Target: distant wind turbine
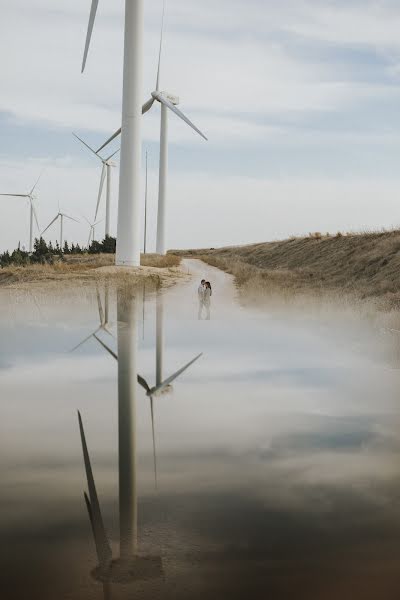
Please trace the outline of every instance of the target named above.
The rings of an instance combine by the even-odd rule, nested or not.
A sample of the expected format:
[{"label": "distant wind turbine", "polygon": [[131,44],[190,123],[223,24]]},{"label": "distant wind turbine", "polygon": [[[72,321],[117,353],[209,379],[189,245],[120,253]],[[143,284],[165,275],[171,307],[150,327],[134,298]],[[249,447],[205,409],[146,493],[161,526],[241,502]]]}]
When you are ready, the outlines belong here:
[{"label": "distant wind turbine", "polygon": [[89,248],[91,241],[93,242],[95,238],[95,227],[102,222],[103,219],[100,220],[96,222],[92,223],[85,217],[84,217],[90,228],[89,234],[87,247]]},{"label": "distant wind turbine", "polygon": [[99,318],[99,326],[91,333],[75,346],[70,352],[73,352],[82,346],[88,341],[101,331],[105,332],[112,337],[114,337],[109,328],[111,325],[109,322],[109,286],[106,282],[104,293],[104,310],[102,303],[99,290],[96,284],[96,293],[98,310]]},{"label": "distant wind turbine", "polygon": [[118,149],[106,158],[103,158],[81,138],[73,132],[73,135],[101,161],[103,165],[101,175],[97,202],[94,221],[96,221],[103,190],[105,179],[106,181],[106,204],[105,227],[105,236],[110,236],[110,223],[111,201],[111,169],[117,165],[110,160],[121,150]]},{"label": "distant wind turbine", "polygon": [[66,218],[75,222],[79,223],[79,221],[72,217],[60,211],[59,207],[59,211],[55,218],[53,219],[41,234],[42,236],[59,218],[60,220],[60,249],[62,252],[63,246],[63,219]]},{"label": "distant wind turbine", "polygon": [[[157,223],[157,243],[156,250],[158,254],[165,255],[166,251],[166,212],[167,190],[168,160],[168,109],[173,112],[202,137],[207,141],[207,137],[176,107],[179,102],[179,98],[168,93],[160,91],[160,81],[161,61],[163,42],[163,35],[165,15],[165,0],[164,1],[162,20],[157,74],[155,91],[151,92],[151,98],[142,106],[142,112],[146,114],[157,100],[161,105],[160,150],[159,177],[159,189]],[[123,126],[111,136],[96,152],[99,152],[119,135],[123,129]]]},{"label": "distant wind turbine", "polygon": [[34,191],[43,173],[42,172],[35,184],[29,193],[25,194],[1,193],[0,196],[5,196],[26,198],[29,200],[30,208],[30,222],[29,245],[29,252],[31,253],[33,250],[33,220],[35,220],[36,226],[40,234],[40,228],[38,220],[37,214],[34,203],[34,200],[36,200],[36,196],[34,195]]}]

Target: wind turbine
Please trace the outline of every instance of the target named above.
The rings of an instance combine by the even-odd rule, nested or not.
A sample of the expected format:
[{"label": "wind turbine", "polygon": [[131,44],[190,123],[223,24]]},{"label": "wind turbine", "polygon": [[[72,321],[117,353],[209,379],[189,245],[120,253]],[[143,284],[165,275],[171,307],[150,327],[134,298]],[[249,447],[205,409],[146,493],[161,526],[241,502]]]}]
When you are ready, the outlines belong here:
[{"label": "wind turbine", "polygon": [[63,219],[66,218],[75,222],[79,223],[79,221],[72,217],[71,217],[64,213],[60,211],[60,207],[56,216],[49,224],[41,234],[42,236],[59,218],[60,220],[60,249],[62,252],[63,246]]},{"label": "wind turbine", "polygon": [[95,238],[95,227],[102,222],[102,219],[96,222],[92,223],[85,217],[84,218],[90,227],[88,241],[87,245],[88,247],[89,248],[91,241],[93,242]]},{"label": "wind turbine", "polygon": [[[166,255],[166,213],[167,191],[168,159],[168,110],[173,112],[207,141],[207,137],[176,107],[179,103],[179,98],[164,91],[160,91],[160,79],[161,61],[163,42],[163,36],[165,13],[165,0],[164,0],[161,31],[159,53],[155,92],[154,90],[151,94],[151,98],[144,104],[142,109],[143,113],[148,112],[152,107],[155,101],[161,103],[160,149],[159,176],[159,189],[157,223],[157,239],[156,252],[162,255]],[[122,127],[111,136],[97,151],[98,152],[106,146],[122,132],[123,136],[124,122]]]},{"label": "wind turbine", "polygon": [[30,223],[29,246],[29,252],[32,253],[33,249],[33,220],[35,220],[36,226],[40,234],[40,228],[39,224],[36,210],[34,205],[34,201],[36,198],[34,191],[42,175],[42,173],[37,180],[35,184],[28,194],[15,194],[1,193],[0,196],[5,196],[26,198],[29,200],[30,208]]},{"label": "wind turbine", "polygon": [[[121,142],[120,179],[119,190],[116,265],[140,266],[140,214],[141,192],[140,176],[141,172],[142,112],[143,78],[144,25],[144,0],[125,0],[125,23],[124,46],[122,119],[123,130]],[[85,68],[88,53],[99,0],[92,0],[82,66],[82,73]]]},{"label": "wind turbine", "polygon": [[72,134],[86,147],[101,161],[103,165],[101,175],[99,189],[94,221],[96,221],[105,181],[106,179],[106,206],[105,229],[105,236],[110,236],[110,222],[111,200],[111,169],[117,165],[111,160],[115,154],[119,153],[119,149],[106,158],[103,158],[81,138],[74,133]]}]

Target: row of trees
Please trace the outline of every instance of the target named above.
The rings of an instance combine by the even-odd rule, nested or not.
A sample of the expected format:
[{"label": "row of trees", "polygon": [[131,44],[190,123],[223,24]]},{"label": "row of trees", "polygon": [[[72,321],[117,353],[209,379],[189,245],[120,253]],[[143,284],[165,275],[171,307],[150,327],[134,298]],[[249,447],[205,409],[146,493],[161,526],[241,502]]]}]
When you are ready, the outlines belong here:
[{"label": "row of trees", "polygon": [[5,267],[11,265],[22,266],[32,264],[52,264],[57,260],[62,260],[65,255],[69,255],[111,253],[115,253],[116,247],[116,238],[108,236],[102,241],[92,241],[88,248],[81,247],[78,243],[69,245],[66,240],[61,250],[57,241],[54,246],[51,241],[47,244],[42,237],[35,239],[33,252],[29,253],[19,247],[11,253],[7,251],[0,255],[0,266]]}]

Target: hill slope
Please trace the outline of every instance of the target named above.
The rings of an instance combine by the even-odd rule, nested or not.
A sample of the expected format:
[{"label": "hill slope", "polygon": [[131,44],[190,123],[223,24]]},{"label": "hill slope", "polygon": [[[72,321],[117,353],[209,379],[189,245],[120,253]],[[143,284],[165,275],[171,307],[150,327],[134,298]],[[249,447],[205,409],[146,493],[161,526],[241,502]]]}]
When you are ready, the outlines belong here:
[{"label": "hill slope", "polygon": [[293,238],[281,241],[256,244],[245,246],[206,250],[197,250],[185,252],[186,256],[201,256],[209,263],[229,271],[236,276],[239,284],[263,283],[264,287],[275,286],[287,288],[294,291],[319,290],[342,291],[355,294],[362,298],[373,297],[382,299],[393,306],[400,305],[400,230],[387,232],[325,236],[316,235],[304,238]]}]

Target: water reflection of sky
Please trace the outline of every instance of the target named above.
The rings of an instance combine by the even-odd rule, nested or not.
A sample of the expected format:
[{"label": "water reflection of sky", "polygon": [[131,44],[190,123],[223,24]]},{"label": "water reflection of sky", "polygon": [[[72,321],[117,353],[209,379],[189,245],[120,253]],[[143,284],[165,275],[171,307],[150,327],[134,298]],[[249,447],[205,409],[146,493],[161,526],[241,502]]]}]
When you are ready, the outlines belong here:
[{"label": "water reflection of sky", "polygon": [[[198,321],[194,284],[184,283],[165,295],[165,374],[170,374],[202,350],[205,355],[175,383],[172,394],[155,399],[155,418],[159,479],[159,493],[154,493],[149,400],[140,391],[137,407],[139,510],[139,536],[142,546],[162,552],[166,582],[148,582],[130,590],[113,589],[113,597],[144,597],[198,598],[213,594],[223,597],[342,598],[395,598],[400,557],[399,471],[400,425],[398,406],[399,376],[397,370],[388,368],[386,343],[362,317],[325,312],[320,318],[290,310],[264,313],[238,307],[229,279],[225,279],[224,295],[231,295],[227,312],[215,297],[213,321]],[[102,598],[102,590],[89,576],[97,561],[81,493],[86,489],[75,409],[82,411],[104,517],[114,544],[118,536],[117,411],[116,361],[92,339],[74,353],[69,350],[99,326],[95,291],[86,289],[81,303],[75,291],[69,299],[19,299],[12,320],[9,313],[0,317],[1,465],[3,489],[0,501],[2,584],[5,598],[40,598]],[[138,311],[139,371],[151,383],[155,377],[155,298],[150,296],[146,302],[143,340],[142,306]],[[116,351],[116,341],[102,332],[101,337]],[[112,295],[110,322],[116,323],[115,303]]]}]

